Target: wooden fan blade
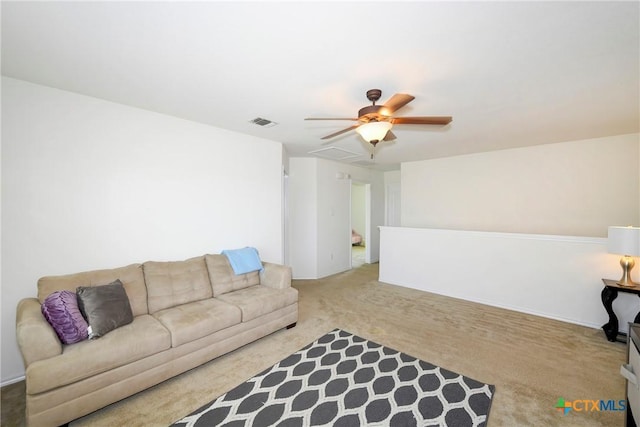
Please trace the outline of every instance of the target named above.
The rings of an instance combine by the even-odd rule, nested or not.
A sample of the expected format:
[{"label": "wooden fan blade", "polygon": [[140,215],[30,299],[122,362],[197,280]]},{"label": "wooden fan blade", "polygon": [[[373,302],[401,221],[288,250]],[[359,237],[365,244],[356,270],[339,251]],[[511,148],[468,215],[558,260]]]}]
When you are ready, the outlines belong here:
[{"label": "wooden fan blade", "polygon": [[392,141],[398,138],[396,136],[391,130],[389,130],[386,135],[383,139],[383,141]]},{"label": "wooden fan blade", "polygon": [[383,104],[386,110],[386,114],[390,114],[401,108],[416,98],[412,95],[404,94],[394,94],[388,101]]},{"label": "wooden fan blade", "polygon": [[425,124],[444,125],[448,124],[452,121],[452,117],[448,116],[434,116],[430,117],[395,117],[390,120],[394,124]]},{"label": "wooden fan blade", "polygon": [[360,126],[359,125],[358,123],[358,125],[354,125],[350,127],[346,128],[331,134],[321,138],[323,140],[332,138],[339,135],[355,129]]},{"label": "wooden fan blade", "polygon": [[341,120],[356,121],[359,119],[355,118],[306,118],[303,120]]}]

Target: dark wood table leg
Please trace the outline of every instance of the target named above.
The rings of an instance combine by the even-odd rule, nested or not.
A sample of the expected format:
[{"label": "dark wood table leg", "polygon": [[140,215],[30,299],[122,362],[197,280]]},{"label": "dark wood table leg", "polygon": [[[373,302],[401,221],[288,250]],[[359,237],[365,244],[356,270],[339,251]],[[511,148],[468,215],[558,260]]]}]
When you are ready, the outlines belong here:
[{"label": "dark wood table leg", "polygon": [[618,319],[612,308],[613,302],[618,295],[618,291],[614,289],[609,287],[605,287],[602,292],[601,295],[603,305],[609,316],[609,322],[602,326],[602,327],[609,342],[614,342],[617,340],[618,330]]}]

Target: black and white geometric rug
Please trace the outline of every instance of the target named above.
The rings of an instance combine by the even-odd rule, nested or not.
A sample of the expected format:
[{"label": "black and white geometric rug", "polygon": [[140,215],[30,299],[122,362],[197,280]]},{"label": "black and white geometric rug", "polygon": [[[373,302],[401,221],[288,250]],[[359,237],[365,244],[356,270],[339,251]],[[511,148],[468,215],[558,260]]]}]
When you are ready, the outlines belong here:
[{"label": "black and white geometric rug", "polygon": [[276,426],[280,427],[309,426],[484,426],[488,416],[495,387],[452,372],[341,330],[336,329],[177,422],[172,427],[250,426],[255,427]]}]

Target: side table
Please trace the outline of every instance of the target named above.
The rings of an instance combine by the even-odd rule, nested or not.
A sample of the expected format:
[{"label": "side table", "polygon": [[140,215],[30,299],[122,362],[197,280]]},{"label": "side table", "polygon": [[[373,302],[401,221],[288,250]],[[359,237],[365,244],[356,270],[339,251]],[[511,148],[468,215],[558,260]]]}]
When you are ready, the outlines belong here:
[{"label": "side table", "polygon": [[640,324],[630,323],[629,327],[628,344],[627,364],[621,366],[620,372],[626,380],[626,413],[624,427],[637,427],[636,421],[640,421],[640,390],[639,386],[640,376]]},{"label": "side table", "polygon": [[[617,297],[619,292],[637,294],[640,298],[640,284],[632,287],[617,285],[616,280],[602,279],[605,286],[601,294],[602,303],[609,316],[609,322],[602,326],[608,341],[614,342],[617,341],[626,343],[627,339],[618,339],[618,335],[626,336],[626,334],[619,333],[618,328],[619,325],[617,317],[613,310],[613,302]],[[640,313],[639,311],[634,320],[634,323],[640,323]]]}]

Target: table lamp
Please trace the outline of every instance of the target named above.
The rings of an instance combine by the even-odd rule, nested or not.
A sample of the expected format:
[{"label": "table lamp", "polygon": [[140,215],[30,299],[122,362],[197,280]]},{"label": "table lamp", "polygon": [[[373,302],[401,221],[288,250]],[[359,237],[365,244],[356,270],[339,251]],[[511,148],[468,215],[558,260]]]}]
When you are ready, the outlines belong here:
[{"label": "table lamp", "polygon": [[608,229],[608,240],[607,242],[608,252],[621,255],[620,264],[623,270],[623,274],[620,280],[616,283],[621,286],[634,286],[639,285],[631,279],[631,271],[636,263],[632,257],[640,255],[640,227],[632,227],[610,226]]}]

